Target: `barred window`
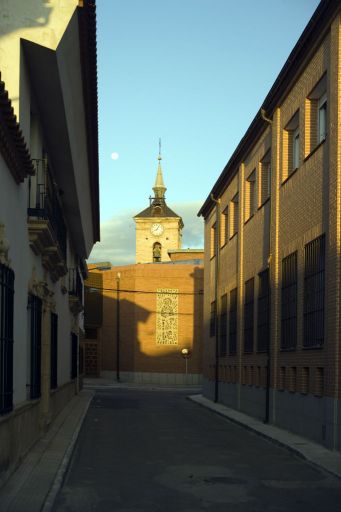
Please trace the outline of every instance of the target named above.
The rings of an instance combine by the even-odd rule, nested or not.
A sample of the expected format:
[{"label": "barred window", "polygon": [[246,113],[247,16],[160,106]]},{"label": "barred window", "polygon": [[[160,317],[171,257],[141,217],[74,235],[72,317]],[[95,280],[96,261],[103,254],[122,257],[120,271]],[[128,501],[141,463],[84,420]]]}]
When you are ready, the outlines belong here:
[{"label": "barred window", "polygon": [[0,265],[0,352],[0,414],[5,414],[9,412],[13,409],[13,337],[14,295],[14,271],[1,263]]},{"label": "barred window", "polygon": [[253,352],[253,345],[254,323],[254,278],[250,278],[245,284],[244,314],[244,352],[247,353]]},{"label": "barred window", "polygon": [[28,299],[29,320],[30,326],[30,395],[30,399],[38,399],[41,395],[41,331],[42,309],[42,300],[38,297],[32,294],[29,294]]},{"label": "barred window", "polygon": [[237,351],[237,288],[230,291],[230,296],[229,319],[229,355],[235,355]]},{"label": "barred window", "polygon": [[77,368],[77,364],[78,344],[78,338],[76,334],[75,333],[71,333],[71,379],[76,379],[78,374]]},{"label": "barred window", "polygon": [[269,343],[270,329],[270,291],[269,272],[269,268],[259,274],[258,300],[257,323],[257,352],[264,352],[268,350]]},{"label": "barred window", "polygon": [[291,254],[282,260],[282,277],[281,300],[281,349],[292,349],[296,347],[297,341],[297,252]]},{"label": "barred window", "polygon": [[212,303],[211,301],[210,320],[210,337],[211,337],[215,336],[216,326],[216,304],[214,300]]},{"label": "barred window", "polygon": [[304,291],[304,324],[303,347],[311,347],[322,346],[324,343],[324,304],[325,282],[325,236],[323,235],[308,243],[305,247]]},{"label": "barred window", "polygon": [[50,385],[51,389],[57,388],[57,373],[58,351],[58,315],[54,313],[51,313],[51,348],[50,379]]},{"label": "barred window", "polygon": [[227,294],[224,294],[221,298],[221,302],[220,323],[219,327],[220,333],[220,356],[222,357],[226,356],[227,344]]}]

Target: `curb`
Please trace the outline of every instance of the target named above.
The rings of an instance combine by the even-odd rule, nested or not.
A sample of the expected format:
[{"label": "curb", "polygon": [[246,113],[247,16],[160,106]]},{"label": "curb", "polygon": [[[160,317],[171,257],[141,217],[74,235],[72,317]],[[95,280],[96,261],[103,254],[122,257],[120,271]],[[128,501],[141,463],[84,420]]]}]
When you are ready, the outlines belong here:
[{"label": "curb", "polygon": [[53,507],[57,496],[62,486],[68,469],[70,464],[71,460],[80,431],[84,420],[92,400],[95,395],[93,394],[89,399],[80,418],[76,428],[73,434],[68,447],[62,460],[57,471],[54,481],[47,495],[43,505],[40,512],[52,512]]},{"label": "curb", "polygon": [[[270,432],[260,430],[262,423],[258,420],[238,411],[230,410],[236,414],[242,414],[252,422],[261,424],[259,425],[252,426],[252,424],[248,423],[229,414],[230,409],[222,404],[212,402],[202,395],[190,395],[185,398],[206,409],[207,409],[229,421],[259,436],[275,445],[279,446],[285,449],[301,459],[325,471],[334,477],[341,479],[341,456],[331,451],[304,438],[300,438],[294,434],[288,432],[288,435],[296,437],[298,441],[301,440],[301,445],[310,445],[316,447],[321,451],[325,450],[326,454],[331,457],[340,458],[340,467],[337,469],[332,468],[309,456],[300,449],[290,443],[272,436]],[[286,433],[283,429],[270,424],[264,424],[264,427],[270,427],[274,429],[278,429],[279,432]]]}]

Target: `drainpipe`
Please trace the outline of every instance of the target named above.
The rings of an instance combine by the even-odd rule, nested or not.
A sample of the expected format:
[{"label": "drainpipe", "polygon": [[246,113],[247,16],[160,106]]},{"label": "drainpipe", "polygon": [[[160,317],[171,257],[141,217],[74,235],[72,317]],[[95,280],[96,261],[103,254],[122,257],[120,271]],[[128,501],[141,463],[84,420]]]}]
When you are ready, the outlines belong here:
[{"label": "drainpipe", "polygon": [[219,283],[220,273],[220,226],[221,206],[220,199],[215,199],[212,193],[211,195],[211,199],[216,205],[216,229],[215,252],[215,259],[216,257],[215,266],[215,306],[216,304],[215,313],[215,380],[214,403],[218,402],[219,394],[219,345],[220,311]]},{"label": "drainpipe", "polygon": [[[269,339],[267,349],[267,364],[266,387],[266,393],[265,414],[264,423],[270,423],[270,396],[271,374],[271,339]],[[269,255],[268,259],[269,277],[269,319],[271,319],[270,309],[271,305],[271,298],[270,300],[271,292],[271,274],[270,269],[272,253],[271,246],[271,235],[272,215],[272,211],[271,202],[272,198],[270,192],[270,202],[269,225]],[[271,126],[272,124],[272,120],[266,116],[266,112],[264,109],[260,109],[261,118]],[[270,163],[271,170],[272,172],[272,166]],[[272,146],[271,148],[271,156],[272,154]],[[271,182],[270,185],[271,188]]]}]

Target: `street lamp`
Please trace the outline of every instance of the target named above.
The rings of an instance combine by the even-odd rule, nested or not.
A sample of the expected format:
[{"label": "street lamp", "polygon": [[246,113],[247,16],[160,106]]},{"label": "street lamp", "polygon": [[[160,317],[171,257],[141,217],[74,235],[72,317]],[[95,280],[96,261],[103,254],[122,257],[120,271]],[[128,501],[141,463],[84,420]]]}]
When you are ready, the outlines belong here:
[{"label": "street lamp", "polygon": [[182,356],[185,360],[185,368],[186,380],[186,384],[188,384],[188,376],[187,378],[188,372],[188,359],[190,358],[191,354],[191,353],[190,349],[186,348],[184,348],[181,350],[181,354]]},{"label": "street lamp", "polygon": [[118,383],[120,380],[120,285],[121,273],[117,271],[116,279],[117,289],[116,287],[117,295],[117,299],[116,320],[116,378]]}]

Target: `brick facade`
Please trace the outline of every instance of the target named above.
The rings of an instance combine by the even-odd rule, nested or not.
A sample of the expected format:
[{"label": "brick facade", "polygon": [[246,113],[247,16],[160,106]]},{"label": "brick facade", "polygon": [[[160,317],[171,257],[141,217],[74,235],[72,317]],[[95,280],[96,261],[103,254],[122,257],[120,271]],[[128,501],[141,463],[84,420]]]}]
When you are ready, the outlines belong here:
[{"label": "brick facade", "polygon": [[[298,42],[256,117],[212,190],[214,197],[220,200],[219,207],[208,197],[200,212],[205,218],[204,371],[205,393],[233,407],[303,435],[334,449],[341,450],[340,427],[341,392],[340,387],[340,255],[341,250],[340,139],[340,3],[323,1]],[[220,243],[217,267],[217,251],[212,251],[212,228],[221,212],[226,212],[229,225],[234,222],[232,201],[237,193],[239,204],[238,234],[231,231],[226,243]],[[264,352],[259,329],[265,303],[260,291],[260,274],[268,269],[270,279],[269,320],[270,346]],[[218,321],[226,318],[227,354],[216,354],[215,336],[210,336],[211,305],[215,300]],[[229,293],[237,287],[237,354],[229,354]],[[271,190],[269,199],[265,199],[262,190],[262,160],[271,151]],[[245,282],[254,278],[253,305],[245,299]],[[321,106],[324,93],[327,99],[326,135],[320,136],[324,113]],[[245,328],[253,338],[253,348],[245,350]],[[226,316],[221,310],[221,297],[227,293]],[[323,246],[318,260],[314,251],[323,238]],[[309,275],[308,264],[309,256],[317,270]],[[320,342],[316,333],[322,331]],[[216,270],[220,276],[216,285]],[[218,386],[214,383],[218,374]]]},{"label": "brick facade", "polygon": [[[119,366],[120,380],[173,384],[200,382],[202,370],[202,333],[203,297],[203,264],[183,263],[144,264],[113,267],[107,271],[91,270],[87,287],[94,284],[93,275],[100,274],[102,279],[102,307],[103,315],[102,324],[98,332],[99,373],[117,378],[117,333],[119,337]],[[174,292],[178,306],[176,314],[177,324],[177,344],[157,343],[157,315],[163,312],[157,311],[158,297],[168,290]],[[188,373],[186,378],[186,364],[180,352],[185,347],[192,353],[188,361]],[[87,327],[87,318],[93,318],[93,312],[85,308],[85,324]],[[118,272],[120,276],[118,294]],[[117,327],[117,321],[119,321],[119,333]],[[119,298],[119,312],[117,307]],[[166,315],[170,312],[166,310]]]}]

